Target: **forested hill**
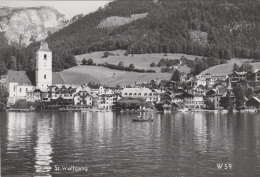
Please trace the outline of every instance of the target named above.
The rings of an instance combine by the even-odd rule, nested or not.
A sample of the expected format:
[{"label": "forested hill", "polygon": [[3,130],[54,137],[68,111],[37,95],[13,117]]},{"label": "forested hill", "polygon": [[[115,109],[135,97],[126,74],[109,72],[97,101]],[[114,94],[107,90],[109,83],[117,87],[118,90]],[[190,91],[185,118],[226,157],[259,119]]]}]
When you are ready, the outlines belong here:
[{"label": "forested hill", "polygon": [[[89,15],[84,18],[54,34],[47,39],[50,43],[52,48],[56,50],[60,50],[64,48],[76,55],[92,51],[123,49],[127,49],[131,53],[151,53],[164,52],[162,53],[174,52],[199,55],[204,56],[212,56],[218,58],[224,58],[228,59],[232,57],[251,58],[260,58],[260,2],[253,0],[246,1],[240,0],[173,0],[148,1],[119,0],[114,2],[109,3],[107,7]],[[148,12],[146,17],[121,26],[113,29],[109,28],[97,28],[101,21],[110,16],[128,17],[133,14],[145,13]]]},{"label": "forested hill", "polygon": [[[133,54],[146,53],[181,53],[198,55],[202,56],[229,59],[233,57],[248,58],[260,58],[260,2],[256,0],[156,0],[117,0],[110,3],[104,8],[83,17],[74,23],[51,35],[46,39],[54,55],[53,68],[56,70],[70,67],[74,65],[73,55],[77,55],[89,52],[109,50],[124,49]],[[120,23],[108,27],[100,25],[110,17],[110,22],[117,21],[118,19],[127,21],[127,23]],[[25,50],[34,51],[38,48],[39,43],[33,43]],[[142,18],[131,20],[132,15],[142,14]]]}]

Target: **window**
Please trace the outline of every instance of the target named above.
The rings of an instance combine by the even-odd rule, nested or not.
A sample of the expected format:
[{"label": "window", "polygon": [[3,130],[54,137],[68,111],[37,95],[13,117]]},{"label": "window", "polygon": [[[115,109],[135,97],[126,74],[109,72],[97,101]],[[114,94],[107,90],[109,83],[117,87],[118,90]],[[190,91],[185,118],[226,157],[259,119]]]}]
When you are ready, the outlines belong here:
[{"label": "window", "polygon": [[47,55],[45,53],[44,55],[44,59],[46,60],[47,59]]},{"label": "window", "polygon": [[26,92],[28,92],[28,88],[26,88]]},{"label": "window", "polygon": [[22,92],[22,88],[18,89],[21,91],[19,92]]},{"label": "window", "polygon": [[46,79],[46,73],[44,76],[44,79]]}]

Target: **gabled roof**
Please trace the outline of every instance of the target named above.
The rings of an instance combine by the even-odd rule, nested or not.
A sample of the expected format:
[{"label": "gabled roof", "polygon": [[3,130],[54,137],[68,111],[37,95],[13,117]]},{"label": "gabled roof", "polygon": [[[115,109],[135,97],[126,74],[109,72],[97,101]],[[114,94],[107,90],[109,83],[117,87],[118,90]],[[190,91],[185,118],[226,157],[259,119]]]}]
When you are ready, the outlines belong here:
[{"label": "gabled roof", "polygon": [[200,85],[195,88],[204,88],[205,90],[206,87],[202,85]]},{"label": "gabled roof", "polygon": [[[8,81],[11,82],[15,82],[21,84],[33,85],[28,76],[26,73],[26,71],[20,71],[8,70],[8,75],[7,73]],[[62,78],[58,72],[53,72],[52,75],[52,83],[53,85],[60,84],[64,84],[64,82]]]},{"label": "gabled roof", "polygon": [[26,71],[20,71],[8,70],[8,75],[7,73],[8,81],[11,82],[22,83],[22,84],[24,83],[29,85],[33,85],[32,84],[29,78],[26,73]]},{"label": "gabled roof", "polygon": [[254,99],[259,103],[260,103],[260,99],[256,97],[251,97]]}]

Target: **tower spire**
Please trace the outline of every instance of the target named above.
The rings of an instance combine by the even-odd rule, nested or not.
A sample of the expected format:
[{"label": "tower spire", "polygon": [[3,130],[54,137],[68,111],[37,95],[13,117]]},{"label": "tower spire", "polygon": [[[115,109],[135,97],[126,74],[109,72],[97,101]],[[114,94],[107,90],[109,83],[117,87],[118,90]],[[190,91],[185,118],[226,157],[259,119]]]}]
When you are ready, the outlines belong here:
[{"label": "tower spire", "polygon": [[44,40],[42,40],[40,44],[40,49],[37,51],[47,51],[51,52],[51,51],[48,47],[48,45],[46,41]]}]

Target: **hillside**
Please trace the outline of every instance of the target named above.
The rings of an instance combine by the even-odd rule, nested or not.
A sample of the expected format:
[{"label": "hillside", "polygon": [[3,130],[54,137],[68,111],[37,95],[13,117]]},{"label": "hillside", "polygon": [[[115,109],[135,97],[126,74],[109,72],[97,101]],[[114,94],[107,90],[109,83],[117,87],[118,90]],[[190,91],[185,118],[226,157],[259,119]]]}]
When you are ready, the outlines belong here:
[{"label": "hillside", "polygon": [[[73,55],[79,55],[97,51],[127,50],[129,54],[183,53],[186,54],[223,59],[240,58],[249,58],[260,59],[260,3],[256,0],[249,0],[245,1],[239,0],[170,0],[144,0],[140,1],[126,0],[116,0],[111,2],[105,7],[83,17],[51,35],[46,39],[50,48],[53,52],[53,68],[55,72],[75,66],[75,61]],[[18,63],[21,69],[25,69],[29,59],[33,59],[33,54],[39,47],[39,43],[32,43],[23,51],[14,51],[11,49],[0,51],[0,60],[4,61],[7,68],[12,56],[16,57]]]},{"label": "hillside", "polygon": [[[110,52],[115,55],[106,58],[102,58],[105,51],[99,52],[94,52],[75,56],[78,66],[76,66],[61,72],[61,75],[65,83],[72,84],[78,84],[87,83],[91,81],[111,86],[119,85],[124,86],[128,85],[132,85],[136,83],[141,83],[151,81],[152,79],[165,80],[170,80],[172,73],[160,73],[161,67],[149,67],[152,62],[158,63],[162,58],[175,59],[180,59],[182,56],[190,60],[194,60],[197,56],[182,54],[168,54],[165,57],[164,54],[139,54],[124,56],[126,50],[116,50]],[[119,62],[123,62],[124,66],[128,66],[133,63],[137,69],[151,69],[156,70],[156,73],[145,73],[129,72],[111,69],[100,66],[93,66],[81,65],[84,58],[87,60],[91,58],[95,64],[108,62],[108,63],[117,65]],[[186,66],[181,66],[180,69],[181,72],[190,73],[190,68]]]},{"label": "hillside", "polygon": [[[219,66],[214,66],[200,73],[201,74],[207,74],[205,73],[214,74],[228,74],[232,73],[233,68],[233,64],[235,63],[226,63],[228,64],[217,65]],[[260,69],[260,62],[256,63],[252,63],[254,69]],[[243,63],[235,62],[239,65],[240,65]]]},{"label": "hillside", "polygon": [[[109,3],[106,7],[88,15],[76,22],[56,33],[50,36],[47,40],[52,43],[51,48],[59,51],[61,47],[75,55],[96,51],[123,49],[135,54],[154,53],[183,53],[209,57],[222,58],[229,59],[233,57],[248,58],[260,58],[260,52],[259,48],[260,42],[260,22],[260,11],[259,13],[260,3],[254,0],[249,0],[245,2],[240,0],[199,0],[195,1],[185,0],[161,0],[157,2],[150,0],[139,1],[123,0],[118,0]],[[131,21],[130,18],[137,14],[147,14],[141,18]],[[114,26],[113,30],[105,28],[110,25]]]},{"label": "hillside", "polygon": [[[107,62],[107,63],[116,65],[120,62],[124,62],[124,66],[129,66],[130,64],[134,64],[137,69],[143,69],[147,70],[148,69],[152,69],[156,71],[156,72],[160,72],[161,71],[161,67],[149,67],[152,62],[158,63],[162,58],[169,59],[179,59],[182,57],[184,57],[190,60],[194,60],[198,56],[182,54],[174,54],[168,53],[166,57],[164,54],[137,54],[125,56],[124,55],[126,51],[124,50],[116,50],[110,52],[114,54],[114,56],[110,56],[106,58],[102,58],[104,51],[102,52],[96,52],[85,54],[75,56],[76,60],[79,65],[82,64],[82,60],[85,58],[87,60],[91,58],[92,60],[93,58],[94,63],[99,64]],[[190,67],[189,69],[186,65],[184,66],[180,66],[180,71],[182,72],[189,73],[190,71]]]},{"label": "hillside", "polygon": [[115,70],[110,69],[102,67],[94,66],[85,66],[79,65],[63,71],[60,74],[62,78],[66,84],[86,84],[93,80],[94,83],[98,83],[110,86],[114,86],[118,85],[123,86],[130,85],[134,85],[136,81],[136,83],[141,83],[149,81],[158,79],[161,80],[168,80],[172,77],[170,73],[142,73],[130,72]]},{"label": "hillside", "polygon": [[9,45],[23,45],[27,46],[30,42],[37,41],[44,39],[48,36],[48,33],[52,33],[57,31],[67,25],[67,22],[64,15],[60,14],[56,9],[49,7],[34,7],[22,8],[4,7],[0,7],[0,30],[4,35],[0,38],[5,38]]}]

